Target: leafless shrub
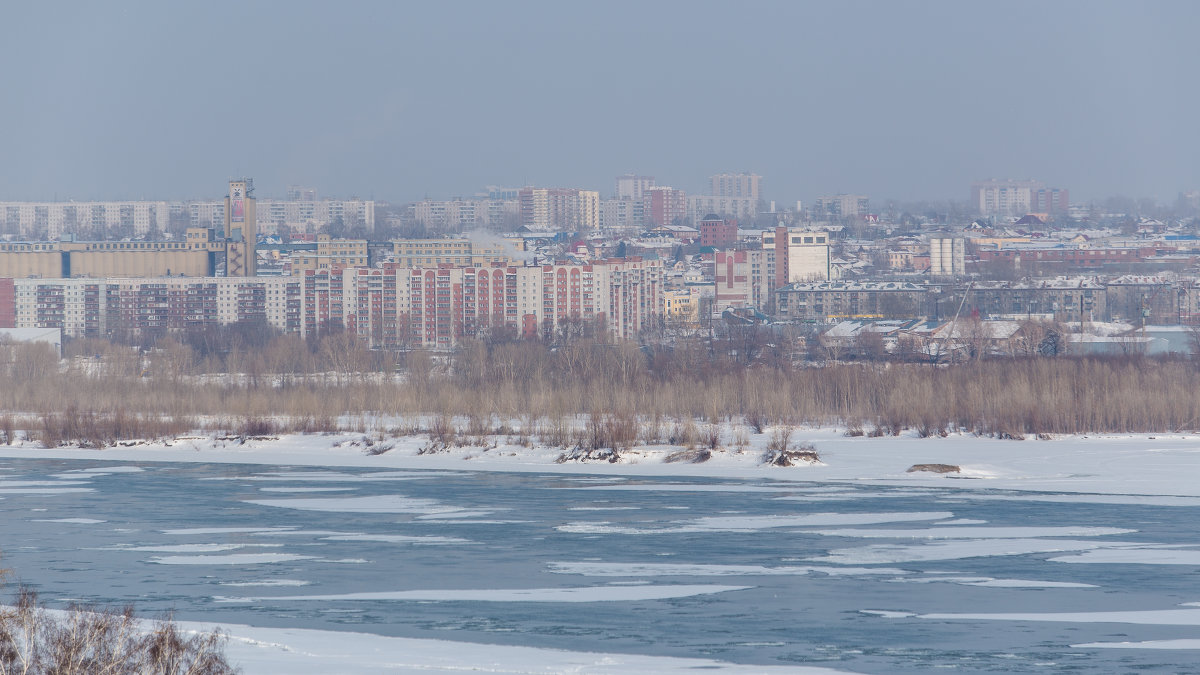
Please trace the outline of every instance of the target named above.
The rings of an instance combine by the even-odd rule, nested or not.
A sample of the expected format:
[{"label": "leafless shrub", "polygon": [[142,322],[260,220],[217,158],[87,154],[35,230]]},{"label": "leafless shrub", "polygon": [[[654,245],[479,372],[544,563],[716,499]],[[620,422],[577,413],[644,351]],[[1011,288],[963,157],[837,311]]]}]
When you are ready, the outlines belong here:
[{"label": "leafless shrub", "polygon": [[769,421],[760,409],[755,408],[747,412],[744,417],[747,425],[752,428],[755,434],[762,434],[767,425],[769,425]]},{"label": "leafless shrub", "polygon": [[702,435],[703,446],[710,451],[715,451],[721,447],[722,434],[720,425],[711,423],[704,428]]},{"label": "leafless shrub", "polygon": [[240,424],[236,428],[235,433],[241,436],[248,437],[268,436],[279,433],[279,428],[272,420],[260,417],[246,417],[241,420]]},{"label": "leafless shrub", "polygon": [[744,453],[747,449],[749,445],[749,438],[745,429],[739,428],[734,434],[732,442],[732,445],[735,451],[739,454]]},{"label": "leafless shrub", "polygon": [[788,451],[791,438],[794,430],[791,426],[784,425],[776,428],[773,432],[766,448],[768,452],[777,454],[784,453]]},{"label": "leafless shrub", "polygon": [[803,444],[789,449],[786,443],[781,446],[769,447],[763,457],[763,463],[783,467],[789,467],[799,463],[815,464],[820,462],[820,458],[814,446],[810,444]]},{"label": "leafless shrub", "polygon": [[429,434],[431,441],[444,445],[450,445],[457,439],[457,432],[453,424],[453,420],[448,413],[442,413],[437,415],[431,420],[430,425]]},{"label": "leafless shrub", "polygon": [[2,434],[6,445],[11,445],[16,441],[15,418],[12,414],[6,413],[0,416],[0,434]]},{"label": "leafless shrub", "polygon": [[130,607],[119,611],[73,605],[61,616],[47,612],[38,602],[36,594],[26,590],[20,592],[13,605],[0,610],[0,672],[39,675],[153,673],[157,675],[230,675],[238,671],[229,664],[223,652],[225,638],[219,631],[188,636],[172,621],[144,622],[138,620]]},{"label": "leafless shrub", "polygon": [[861,419],[855,417],[847,420],[846,423],[847,428],[846,432],[846,436],[851,437],[860,437],[864,435],[864,432]]},{"label": "leafless shrub", "polygon": [[646,423],[642,425],[641,441],[646,445],[657,445],[662,443],[663,427],[663,423],[661,413],[655,412]]},{"label": "leafless shrub", "polygon": [[572,444],[572,429],[570,423],[564,418],[560,416],[555,418],[543,426],[542,432],[539,439],[542,444],[550,447],[565,448]]},{"label": "leafless shrub", "polygon": [[689,418],[682,423],[676,423],[669,439],[670,445],[680,445],[690,450],[695,448],[700,439],[700,434],[693,419]]}]

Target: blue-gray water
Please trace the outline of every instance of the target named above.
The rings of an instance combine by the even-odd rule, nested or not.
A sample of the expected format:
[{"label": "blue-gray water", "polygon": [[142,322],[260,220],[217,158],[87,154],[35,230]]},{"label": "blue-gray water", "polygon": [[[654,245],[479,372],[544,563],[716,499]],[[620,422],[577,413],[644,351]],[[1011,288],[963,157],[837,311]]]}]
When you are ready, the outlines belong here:
[{"label": "blue-gray water", "polygon": [[[943,666],[962,672],[1200,672],[1200,651],[1072,648],[1073,643],[1200,638],[1200,626],[953,620],[872,615],[863,609],[912,613],[1158,610],[1200,600],[1197,565],[1073,564],[1048,560],[1076,553],[1039,553],[877,563],[853,562],[855,551],[834,562],[818,560],[837,550],[890,551],[879,547],[925,547],[938,541],[818,535],[814,530],[1084,526],[1137,530],[1103,536],[1055,536],[1054,540],[1196,545],[1200,507],[975,499],[989,491],[686,478],[615,478],[488,472],[435,473],[213,464],[141,464],[138,472],[102,473],[118,463],[45,460],[2,460],[0,469],[0,549],[15,578],[34,587],[53,607],[74,601],[134,606],[144,615],[173,611],[178,619],[310,628],[577,650],[707,657],[746,664],[811,664],[864,673],[916,673]],[[752,588],[672,599],[584,603],[358,600],[275,600],[284,596],[440,589],[507,589],[639,585],[714,584]],[[821,568],[774,574],[590,576],[573,572],[617,569],[555,566],[580,562]],[[355,500],[373,496],[404,496],[384,503],[410,512],[362,513],[249,503],[264,500]],[[760,517],[829,514],[900,514],[879,524],[797,526]],[[963,585],[972,578],[1085,583],[1092,588],[1012,588]],[[207,564],[202,557],[265,553],[312,556],[291,561],[227,565]],[[285,528],[242,532],[171,532],[198,528]],[[358,535],[452,538],[371,542]],[[240,546],[223,550],[170,550],[194,544]],[[372,502],[318,502],[320,509]],[[934,524],[953,519],[972,519],[985,524]],[[285,491],[295,488],[346,488],[338,491]],[[42,493],[61,486],[81,491]]]}]

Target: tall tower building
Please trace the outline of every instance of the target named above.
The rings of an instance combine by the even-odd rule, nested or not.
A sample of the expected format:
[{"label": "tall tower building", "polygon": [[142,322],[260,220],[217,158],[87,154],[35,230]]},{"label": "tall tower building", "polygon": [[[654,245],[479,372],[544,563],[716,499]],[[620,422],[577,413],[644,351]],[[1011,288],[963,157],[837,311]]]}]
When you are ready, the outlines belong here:
[{"label": "tall tower building", "polygon": [[646,189],[643,193],[643,214],[645,226],[660,226],[674,224],[677,219],[684,219],[687,215],[687,196],[685,191],[667,186],[657,186]]},{"label": "tall tower building", "polygon": [[256,201],[253,195],[253,181],[249,177],[229,181],[229,192],[225,199],[225,211],[224,234],[226,242],[226,276],[252,277],[256,275]]},{"label": "tall tower building", "polygon": [[629,174],[618,176],[615,181],[615,198],[620,199],[631,200],[637,202],[642,201],[644,192],[656,185],[655,178],[651,176],[644,176]]},{"label": "tall tower building", "polygon": [[749,198],[757,202],[761,197],[761,176],[754,174],[739,173],[735,174],[728,173],[714,175],[710,177],[711,189],[709,194],[713,196]]}]

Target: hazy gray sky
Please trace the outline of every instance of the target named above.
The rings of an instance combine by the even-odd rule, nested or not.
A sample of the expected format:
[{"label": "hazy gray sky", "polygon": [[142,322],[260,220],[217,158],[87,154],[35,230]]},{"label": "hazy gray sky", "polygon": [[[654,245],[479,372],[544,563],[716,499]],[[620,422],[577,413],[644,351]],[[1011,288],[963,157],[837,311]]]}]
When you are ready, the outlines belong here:
[{"label": "hazy gray sky", "polygon": [[1070,189],[1075,200],[1118,194],[1172,201],[1181,189],[1200,189],[1199,2],[603,2],[5,2],[0,9],[0,200],[218,197],[230,175],[253,176],[260,196],[280,196],[289,182],[315,186],[323,195],[408,200],[468,195],[488,184],[577,186],[611,192],[613,176],[629,171],[655,175],[660,182],[699,192],[712,172],[750,171],[764,175],[766,197],[786,202],[832,192],[862,192],[876,199],[966,199],[971,180],[989,177],[1035,178]]}]

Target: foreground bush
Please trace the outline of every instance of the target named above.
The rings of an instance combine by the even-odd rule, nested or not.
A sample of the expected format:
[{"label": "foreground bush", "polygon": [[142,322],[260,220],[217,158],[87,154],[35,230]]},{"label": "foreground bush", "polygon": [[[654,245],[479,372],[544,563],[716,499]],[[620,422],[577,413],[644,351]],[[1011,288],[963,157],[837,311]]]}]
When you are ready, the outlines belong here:
[{"label": "foreground bush", "polygon": [[120,612],[82,607],[73,607],[63,612],[50,612],[38,604],[36,593],[22,590],[13,606],[0,609],[0,674],[48,675],[224,675],[239,672],[227,662],[223,652],[225,638],[218,632],[189,635],[171,621],[144,622],[136,618],[130,607]]}]

